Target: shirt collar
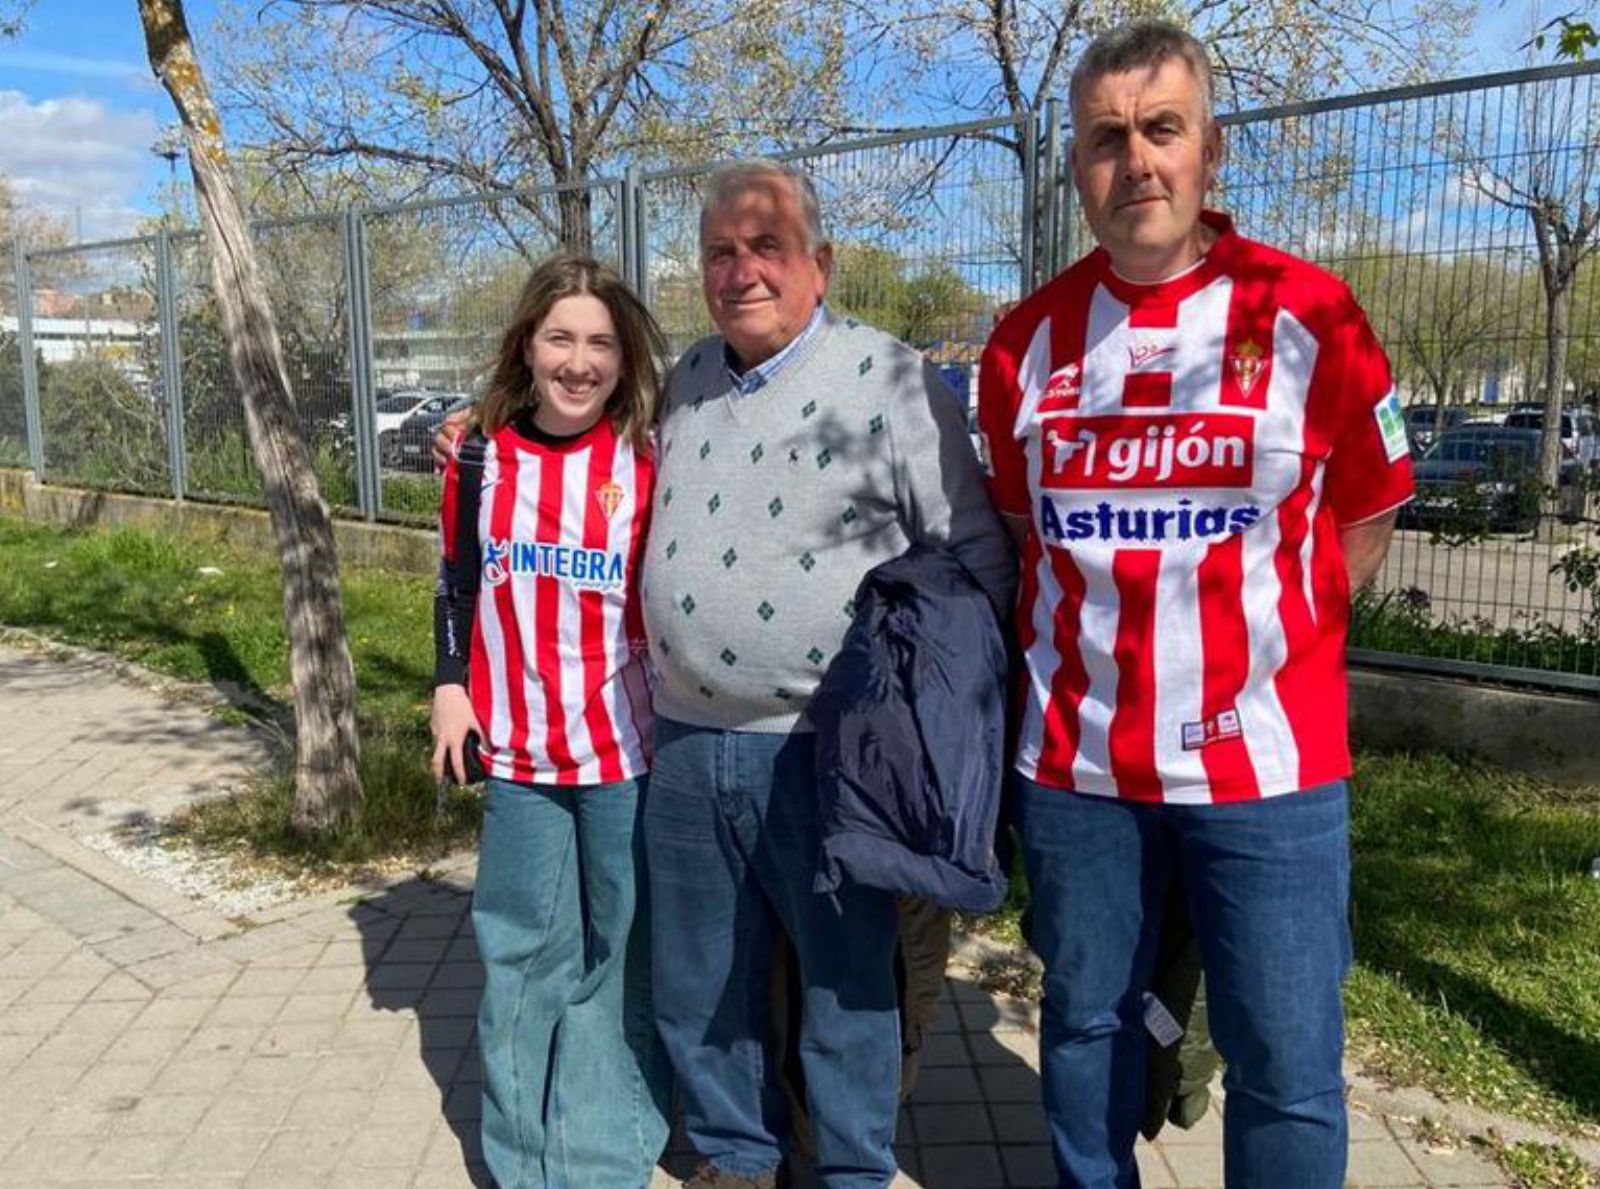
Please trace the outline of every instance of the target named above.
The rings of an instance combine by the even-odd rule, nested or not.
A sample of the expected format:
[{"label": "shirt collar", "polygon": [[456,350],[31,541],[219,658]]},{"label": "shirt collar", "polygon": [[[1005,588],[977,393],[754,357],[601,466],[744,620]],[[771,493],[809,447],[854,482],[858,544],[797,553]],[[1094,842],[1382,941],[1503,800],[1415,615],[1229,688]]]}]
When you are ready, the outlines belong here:
[{"label": "shirt collar", "polygon": [[814,336],[825,317],[825,306],[820,301],[807,324],[793,340],[767,360],[742,372],[731,348],[724,341],[724,359],[729,376],[737,395],[744,396],[754,393],[769,383],[805,342]]}]

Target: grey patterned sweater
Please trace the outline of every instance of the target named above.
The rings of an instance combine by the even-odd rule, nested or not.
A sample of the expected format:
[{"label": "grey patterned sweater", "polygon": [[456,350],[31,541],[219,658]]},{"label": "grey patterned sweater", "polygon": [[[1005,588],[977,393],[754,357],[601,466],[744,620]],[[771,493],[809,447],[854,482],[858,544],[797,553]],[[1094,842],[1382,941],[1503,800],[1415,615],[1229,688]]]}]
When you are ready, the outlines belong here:
[{"label": "grey patterned sweater", "polygon": [[[852,620],[856,588],[866,571],[919,542],[958,549],[967,541],[984,546],[975,553],[1011,564],[1003,528],[991,508],[959,404],[930,363],[885,333],[832,314],[765,386],[745,397],[733,390],[719,336],[703,340],[684,354],[669,378],[661,422],[655,502],[641,585],[650,652],[661,679],[654,704],[658,715],[699,726],[763,732],[808,729],[802,713]],[[1004,600],[1010,573],[975,574],[993,596]]]}]

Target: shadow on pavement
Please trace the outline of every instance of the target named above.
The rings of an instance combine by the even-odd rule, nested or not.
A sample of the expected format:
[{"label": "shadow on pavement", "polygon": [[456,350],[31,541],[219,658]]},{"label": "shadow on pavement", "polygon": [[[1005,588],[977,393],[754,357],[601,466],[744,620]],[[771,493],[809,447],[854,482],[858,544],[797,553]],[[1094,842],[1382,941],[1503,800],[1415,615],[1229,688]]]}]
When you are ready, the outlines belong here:
[{"label": "shadow on pavement", "polygon": [[971,980],[952,974],[946,978],[945,993],[922,1047],[919,1073],[912,1094],[902,1110],[896,1144],[903,1174],[923,1189],[971,1189],[973,1185],[1039,1186],[1057,1183],[1048,1150],[1048,1136],[1041,1105],[1039,1077],[1029,1060],[1037,1055],[1036,1006],[1028,1001],[995,996]]},{"label": "shadow on pavement", "polygon": [[484,977],[472,933],[470,889],[445,882],[413,878],[396,884],[353,907],[350,914],[360,931],[366,968],[365,985],[374,1008],[416,1014],[422,1063],[437,1092],[441,1111],[451,1130],[474,1186],[493,1186],[482,1160],[479,1126],[483,1077],[475,1036],[476,1013]]}]

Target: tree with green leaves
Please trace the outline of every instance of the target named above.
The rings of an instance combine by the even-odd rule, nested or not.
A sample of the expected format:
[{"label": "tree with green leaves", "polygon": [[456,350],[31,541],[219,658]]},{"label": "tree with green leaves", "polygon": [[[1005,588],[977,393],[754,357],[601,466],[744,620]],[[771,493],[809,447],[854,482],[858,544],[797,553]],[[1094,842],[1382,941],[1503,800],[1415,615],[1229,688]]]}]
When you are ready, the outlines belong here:
[{"label": "tree with green leaves", "polygon": [[888,248],[873,244],[846,241],[835,244],[835,275],[828,294],[829,304],[906,342],[923,349],[947,338],[981,343],[992,321],[993,302],[949,264],[939,260],[915,262]]},{"label": "tree with green leaves", "polygon": [[1408,392],[1426,397],[1435,407],[1435,435],[1443,429],[1447,407],[1464,403],[1469,393],[1479,391],[1484,377],[1503,362],[1497,355],[1516,334],[1521,308],[1536,282],[1520,267],[1500,254],[1470,251],[1441,259],[1424,252],[1384,252],[1352,251],[1355,264],[1342,270],[1383,343],[1388,347],[1397,379]]}]

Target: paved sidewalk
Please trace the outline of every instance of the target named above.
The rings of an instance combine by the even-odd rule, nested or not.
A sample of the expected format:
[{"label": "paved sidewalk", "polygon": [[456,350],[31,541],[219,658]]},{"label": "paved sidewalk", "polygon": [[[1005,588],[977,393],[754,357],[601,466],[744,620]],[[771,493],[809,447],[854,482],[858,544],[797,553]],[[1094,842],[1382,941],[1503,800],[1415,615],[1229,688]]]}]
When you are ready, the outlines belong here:
[{"label": "paved sidewalk", "polygon": [[[470,858],[441,876],[298,902],[245,920],[229,920],[109,861],[77,839],[114,821],[165,811],[238,779],[264,755],[260,742],[198,710],[113,679],[92,662],[51,660],[0,646],[0,1169],[0,1186],[438,1187],[485,1185],[476,1138],[481,1077],[472,1034],[481,973],[470,931]],[[959,1189],[1052,1184],[1036,1072],[1036,1008],[987,992],[954,967],[915,1099],[901,1116],[902,1186]],[[1411,1140],[1408,1126],[1358,1103],[1353,1115],[1351,1184],[1366,1187],[1503,1186],[1499,1172],[1468,1151],[1433,1152]],[[1216,1109],[1195,1131],[1169,1131],[1139,1154],[1148,1188],[1220,1186],[1220,1119]],[[685,1157],[674,1152],[655,1185],[676,1185]]]}]

